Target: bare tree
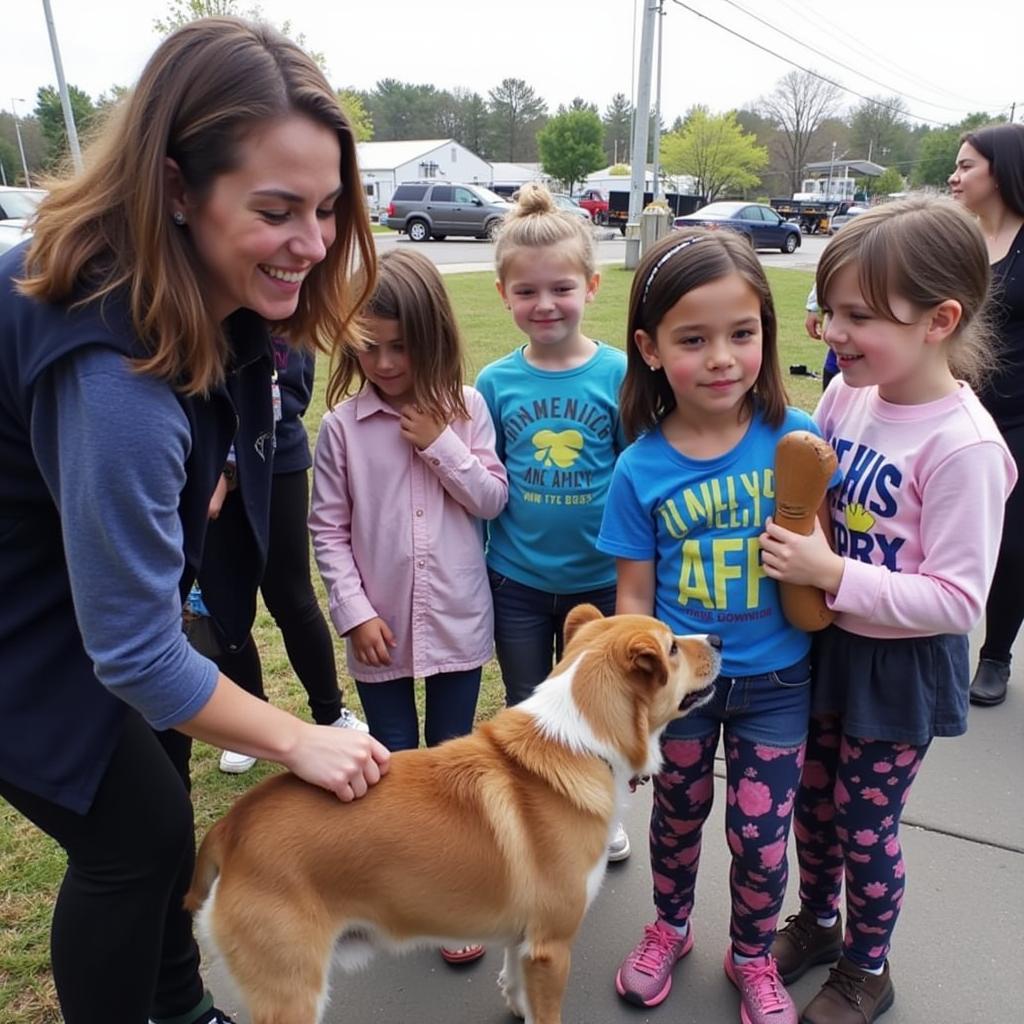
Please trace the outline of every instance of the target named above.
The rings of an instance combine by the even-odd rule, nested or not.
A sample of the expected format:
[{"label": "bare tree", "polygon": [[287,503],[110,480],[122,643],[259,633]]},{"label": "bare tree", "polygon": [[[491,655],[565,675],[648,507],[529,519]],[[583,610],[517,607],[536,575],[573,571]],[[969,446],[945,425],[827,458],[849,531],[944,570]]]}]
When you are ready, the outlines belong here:
[{"label": "bare tree", "polygon": [[821,123],[837,113],[842,92],[838,87],[810,73],[793,71],[784,76],[777,84],[773,93],[759,101],[759,111],[775,125],[779,133],[777,145],[789,178],[792,192],[799,189],[810,148]]}]

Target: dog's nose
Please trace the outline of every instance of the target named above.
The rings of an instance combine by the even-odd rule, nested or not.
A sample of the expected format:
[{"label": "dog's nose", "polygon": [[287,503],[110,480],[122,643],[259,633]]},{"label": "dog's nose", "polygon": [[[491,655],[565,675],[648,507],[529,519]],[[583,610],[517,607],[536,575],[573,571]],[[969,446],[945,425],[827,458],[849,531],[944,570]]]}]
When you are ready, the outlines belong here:
[{"label": "dog's nose", "polygon": [[719,651],[722,647],[722,639],[716,634],[707,634],[707,643],[714,649]]}]

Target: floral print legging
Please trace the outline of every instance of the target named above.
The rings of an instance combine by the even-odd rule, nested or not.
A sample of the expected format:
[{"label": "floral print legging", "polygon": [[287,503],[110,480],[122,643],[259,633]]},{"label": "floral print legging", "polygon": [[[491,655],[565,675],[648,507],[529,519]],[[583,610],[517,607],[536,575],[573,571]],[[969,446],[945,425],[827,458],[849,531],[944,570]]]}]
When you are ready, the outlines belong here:
[{"label": "floral print legging", "polygon": [[[784,897],[788,871],[786,847],[805,746],[776,747],[740,738],[726,728],[725,739],[727,778],[726,835],[731,854],[730,886],[732,907],[730,933],[735,950],[742,955],[759,956],[769,952]],[[660,918],[677,926],[687,921],[692,912],[703,825],[712,807],[714,788],[713,768],[719,733],[692,739],[666,738],[663,742],[663,770],[655,777],[650,839],[655,905]]]},{"label": "floral print legging", "polygon": [[847,918],[843,945],[846,957],[865,969],[878,969],[884,964],[905,892],[905,869],[899,837],[899,819],[928,747],[845,736],[838,716],[812,716],[803,771],[796,804],[794,829],[797,840],[801,903],[819,917],[829,917],[839,911],[842,884],[845,876]]}]

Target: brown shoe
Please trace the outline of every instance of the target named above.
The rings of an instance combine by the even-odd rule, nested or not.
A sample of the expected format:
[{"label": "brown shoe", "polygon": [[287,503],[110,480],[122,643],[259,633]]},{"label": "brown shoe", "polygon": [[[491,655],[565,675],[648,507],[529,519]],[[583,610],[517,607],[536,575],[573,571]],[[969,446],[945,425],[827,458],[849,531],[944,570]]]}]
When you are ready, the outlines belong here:
[{"label": "brown shoe", "polygon": [[771,951],[777,963],[780,976],[786,986],[800,978],[812,965],[836,962],[842,951],[842,939],[843,935],[841,918],[837,917],[833,926],[827,928],[819,925],[814,914],[805,908],[801,908],[800,913],[786,918],[786,924],[776,935]]},{"label": "brown shoe", "polygon": [[894,990],[887,962],[881,975],[875,975],[861,969],[845,957],[841,957],[835,967],[831,969],[828,980],[806,1008],[800,1018],[800,1024],[871,1024],[890,1008],[894,1000]]}]

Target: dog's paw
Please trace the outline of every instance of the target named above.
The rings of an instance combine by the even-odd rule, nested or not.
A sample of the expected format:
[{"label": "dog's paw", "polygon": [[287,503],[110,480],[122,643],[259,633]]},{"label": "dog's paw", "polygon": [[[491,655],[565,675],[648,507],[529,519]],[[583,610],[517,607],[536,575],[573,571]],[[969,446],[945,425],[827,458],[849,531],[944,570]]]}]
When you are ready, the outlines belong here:
[{"label": "dog's paw", "polygon": [[518,1018],[525,1020],[526,1014],[522,999],[522,993],[517,985],[509,980],[506,970],[502,969],[498,976],[498,984],[510,1011]]},{"label": "dog's paw", "polygon": [[636,791],[638,787],[645,785],[650,782],[651,776],[648,774],[634,775],[629,781],[629,789],[631,793]]}]

